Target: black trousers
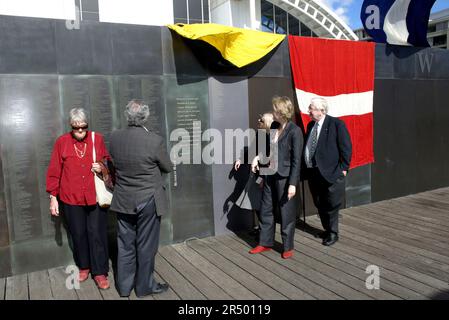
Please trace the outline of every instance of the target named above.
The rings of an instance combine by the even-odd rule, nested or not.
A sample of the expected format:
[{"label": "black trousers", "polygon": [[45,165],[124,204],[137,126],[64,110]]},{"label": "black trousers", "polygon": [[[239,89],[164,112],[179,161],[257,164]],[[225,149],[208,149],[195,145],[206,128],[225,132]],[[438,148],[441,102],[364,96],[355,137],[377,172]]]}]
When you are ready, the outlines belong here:
[{"label": "black trousers", "polygon": [[75,262],[79,269],[90,269],[93,275],[107,275],[109,270],[109,262],[107,232],[107,209],[102,208],[97,205],[89,206],[83,206],[71,205],[61,202],[62,206],[62,210],[67,223],[68,230],[71,238],[73,254]]},{"label": "black trousers", "polygon": [[279,204],[281,220],[281,233],[284,249],[284,251],[288,251],[294,249],[294,238],[296,223],[297,203],[296,199],[297,195],[288,201],[288,179],[275,174],[266,177],[263,191],[262,202],[260,213],[260,228],[259,245],[270,247],[274,246],[275,228],[275,221],[273,211],[274,205]]},{"label": "black trousers", "polygon": [[121,296],[129,296],[133,288],[137,296],[144,296],[150,294],[155,290],[158,283],[154,280],[154,274],[155,256],[157,252],[159,243],[160,223],[161,218],[156,213],[154,198],[152,197],[144,208],[136,214],[129,214],[117,213],[118,223],[118,248],[117,269],[116,286],[118,291]]},{"label": "black trousers", "polygon": [[327,232],[338,234],[338,230],[339,210],[341,207],[345,190],[345,177],[343,176],[338,179],[333,183],[330,183],[322,176],[317,168],[309,169],[309,185],[315,206],[317,207],[323,228]]}]

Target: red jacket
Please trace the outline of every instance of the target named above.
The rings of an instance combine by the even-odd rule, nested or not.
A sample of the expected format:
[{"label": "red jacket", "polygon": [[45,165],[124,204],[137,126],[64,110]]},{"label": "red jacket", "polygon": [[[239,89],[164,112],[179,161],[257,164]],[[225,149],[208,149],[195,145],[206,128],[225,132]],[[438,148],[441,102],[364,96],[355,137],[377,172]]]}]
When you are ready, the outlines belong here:
[{"label": "red jacket", "polygon": [[[94,180],[94,175],[91,170],[93,161],[92,152],[92,143],[91,132],[88,131],[83,141],[77,141],[70,133],[65,133],[56,140],[52,153],[47,173],[46,184],[46,191],[52,195],[57,196],[65,203],[72,205],[96,205],[96,198]],[[95,140],[96,160],[110,160],[110,156],[105,146],[103,136],[95,132]],[[77,154],[75,150],[75,145],[78,150],[82,151],[86,150],[85,154],[81,159]]]}]

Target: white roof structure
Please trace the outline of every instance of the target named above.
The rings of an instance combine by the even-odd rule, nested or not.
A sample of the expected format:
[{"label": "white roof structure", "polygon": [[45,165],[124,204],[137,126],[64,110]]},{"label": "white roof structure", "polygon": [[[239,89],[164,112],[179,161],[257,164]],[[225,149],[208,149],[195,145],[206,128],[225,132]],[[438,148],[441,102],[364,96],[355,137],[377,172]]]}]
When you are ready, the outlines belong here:
[{"label": "white roof structure", "polygon": [[320,37],[351,40],[359,40],[358,36],[351,30],[349,26],[330,9],[318,0],[267,0],[270,2],[281,8],[302,22],[316,34]]}]

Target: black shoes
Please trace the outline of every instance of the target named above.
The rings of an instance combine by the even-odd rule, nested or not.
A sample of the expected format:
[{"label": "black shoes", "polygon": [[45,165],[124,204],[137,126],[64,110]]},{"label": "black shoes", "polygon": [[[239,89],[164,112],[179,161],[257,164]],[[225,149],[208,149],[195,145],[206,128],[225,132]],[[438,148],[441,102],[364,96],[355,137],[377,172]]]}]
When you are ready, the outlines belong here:
[{"label": "black shoes", "polygon": [[135,295],[139,298],[142,298],[148,296],[148,295],[159,294],[165,292],[169,289],[169,285],[166,283],[159,283],[155,286],[157,287],[152,291],[143,295]]},{"label": "black shoes", "polygon": [[166,283],[158,283],[156,287],[153,291],[152,294],[159,294],[165,292],[169,289],[169,285]]},{"label": "black shoes", "polygon": [[338,241],[338,234],[333,233],[329,233],[323,240],[322,244],[326,246],[330,246],[334,244]]}]

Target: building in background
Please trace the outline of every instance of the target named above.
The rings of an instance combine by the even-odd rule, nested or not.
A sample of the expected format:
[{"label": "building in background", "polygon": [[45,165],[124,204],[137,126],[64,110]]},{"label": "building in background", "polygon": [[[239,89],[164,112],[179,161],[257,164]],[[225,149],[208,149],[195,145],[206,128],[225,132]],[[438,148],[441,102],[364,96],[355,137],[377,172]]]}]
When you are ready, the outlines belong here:
[{"label": "building in background", "polygon": [[[449,8],[441,11],[431,14],[429,18],[429,22],[428,26],[427,37],[429,43],[431,47],[435,47],[444,49],[448,49],[449,25]],[[361,28],[354,31],[358,37],[362,41],[370,41],[371,39],[363,28]]]},{"label": "building in background", "polygon": [[7,15],[72,20],[76,21],[89,20],[104,22],[146,25],[163,25],[175,23],[214,23],[275,33],[353,40],[358,40],[356,34],[350,29],[346,23],[331,10],[316,0],[171,0],[29,0],[0,0],[0,15]]},{"label": "building in background", "polygon": [[317,1],[310,0],[210,0],[211,14],[211,22],[243,28],[247,28],[276,33],[341,39],[358,40],[357,36],[353,32],[334,12]]}]

